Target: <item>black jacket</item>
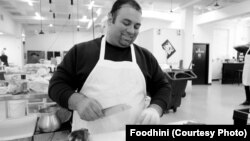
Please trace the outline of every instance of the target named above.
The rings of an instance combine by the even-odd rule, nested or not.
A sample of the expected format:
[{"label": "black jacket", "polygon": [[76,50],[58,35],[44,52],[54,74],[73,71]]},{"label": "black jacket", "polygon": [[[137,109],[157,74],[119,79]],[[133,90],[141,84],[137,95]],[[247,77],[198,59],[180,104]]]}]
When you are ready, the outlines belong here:
[{"label": "black jacket", "polygon": [[1,57],[0,55],[0,58],[4,65],[9,66],[8,61],[8,57],[4,54],[3,53]]}]

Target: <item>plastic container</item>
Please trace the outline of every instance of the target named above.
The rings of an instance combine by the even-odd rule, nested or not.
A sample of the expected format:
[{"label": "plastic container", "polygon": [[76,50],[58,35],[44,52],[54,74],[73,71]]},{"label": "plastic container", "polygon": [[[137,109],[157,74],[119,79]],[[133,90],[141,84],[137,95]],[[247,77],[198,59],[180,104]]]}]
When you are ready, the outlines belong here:
[{"label": "plastic container", "polygon": [[6,119],[7,118],[6,107],[5,101],[0,101],[0,110],[1,112],[0,117],[0,121],[2,121]]},{"label": "plastic container", "polygon": [[170,83],[172,88],[171,95],[171,101],[169,105],[168,104],[168,109],[173,109],[174,113],[175,112],[177,111],[177,107],[179,107],[181,103],[181,97],[184,97],[185,95],[185,91],[187,83],[187,79],[188,80],[196,79],[197,77],[193,72],[193,71],[188,69],[186,70],[182,69],[178,70],[177,69],[173,69],[173,70],[165,72],[166,76]]},{"label": "plastic container", "polygon": [[8,118],[17,118],[22,117],[26,115],[26,101],[24,100],[12,100],[7,102],[7,106],[8,110],[7,115]]},{"label": "plastic container", "polygon": [[7,119],[3,121],[0,121],[0,140],[3,141],[7,141],[5,140],[12,141],[25,141],[29,139],[34,135],[37,120],[37,116],[36,114],[32,114],[23,117],[10,119]]}]

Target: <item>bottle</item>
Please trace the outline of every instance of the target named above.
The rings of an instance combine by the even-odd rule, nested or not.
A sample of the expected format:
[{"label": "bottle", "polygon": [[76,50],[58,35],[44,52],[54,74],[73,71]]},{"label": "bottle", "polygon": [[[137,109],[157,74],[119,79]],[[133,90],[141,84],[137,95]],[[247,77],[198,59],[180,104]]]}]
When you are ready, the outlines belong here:
[{"label": "bottle", "polygon": [[244,60],[244,54],[242,53],[240,53],[239,58],[239,62],[243,62]]}]

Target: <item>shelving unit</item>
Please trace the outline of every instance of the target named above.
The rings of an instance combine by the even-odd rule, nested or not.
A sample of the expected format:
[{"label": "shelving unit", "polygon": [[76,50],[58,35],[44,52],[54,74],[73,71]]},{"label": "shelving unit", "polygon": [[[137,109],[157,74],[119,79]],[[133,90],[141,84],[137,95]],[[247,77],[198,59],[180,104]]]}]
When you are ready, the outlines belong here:
[{"label": "shelving unit", "polygon": [[8,94],[0,94],[0,102],[4,103],[4,108],[2,109],[5,109],[5,117],[7,120],[8,108],[8,101],[15,100],[26,100],[26,114],[28,115],[34,111],[32,111],[29,110],[29,107],[36,105],[38,106],[38,111],[40,108],[47,107],[49,105],[55,104],[55,102],[51,102],[53,101],[49,98],[48,94],[44,93],[30,93],[26,94],[20,94],[16,95]]}]

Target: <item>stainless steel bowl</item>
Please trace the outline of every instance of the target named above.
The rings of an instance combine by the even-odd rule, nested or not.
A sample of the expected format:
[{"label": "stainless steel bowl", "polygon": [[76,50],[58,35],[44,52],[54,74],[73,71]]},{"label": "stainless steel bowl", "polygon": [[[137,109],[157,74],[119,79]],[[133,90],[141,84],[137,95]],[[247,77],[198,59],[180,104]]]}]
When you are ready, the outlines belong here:
[{"label": "stainless steel bowl", "polygon": [[38,122],[38,127],[41,132],[51,132],[55,131],[59,129],[61,125],[61,121],[58,118],[56,114],[56,113],[58,109],[58,107],[53,106],[51,107],[44,108],[39,110],[40,116]]}]

